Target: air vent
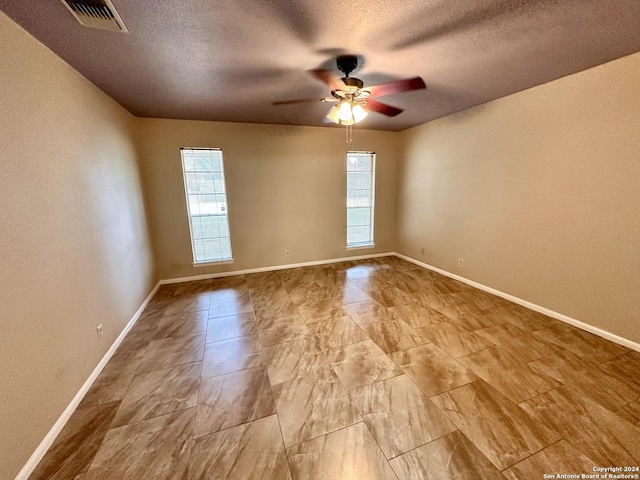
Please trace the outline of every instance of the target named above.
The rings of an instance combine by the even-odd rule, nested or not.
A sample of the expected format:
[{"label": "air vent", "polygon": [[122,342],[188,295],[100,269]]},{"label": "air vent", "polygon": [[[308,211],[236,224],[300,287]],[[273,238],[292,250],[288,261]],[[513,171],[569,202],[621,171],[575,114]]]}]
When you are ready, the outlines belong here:
[{"label": "air vent", "polygon": [[82,0],[78,1],[72,0],[62,0],[62,2],[83,26],[113,31],[128,32],[121,18],[110,0]]}]

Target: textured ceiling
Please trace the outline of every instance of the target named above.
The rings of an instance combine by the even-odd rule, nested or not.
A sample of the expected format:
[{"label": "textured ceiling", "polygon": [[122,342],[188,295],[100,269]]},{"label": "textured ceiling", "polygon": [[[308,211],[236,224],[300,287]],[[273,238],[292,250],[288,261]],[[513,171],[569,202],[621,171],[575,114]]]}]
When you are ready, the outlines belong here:
[{"label": "textured ceiling", "polygon": [[272,101],[302,98],[320,98],[328,94],[328,88],[305,72],[315,68],[335,68],[335,55],[347,53],[358,54],[361,66],[353,75],[363,79],[366,85],[418,75],[423,77],[429,89],[387,96],[378,99],[406,111],[392,119],[373,112],[361,125],[365,128],[401,130],[640,51],[640,0],[374,0],[349,2],[333,0],[152,0],[112,0],[130,33],[116,33],[82,27],[59,0],[0,0],[0,9],[131,112],[137,116],[325,126],[326,103],[271,106]]}]

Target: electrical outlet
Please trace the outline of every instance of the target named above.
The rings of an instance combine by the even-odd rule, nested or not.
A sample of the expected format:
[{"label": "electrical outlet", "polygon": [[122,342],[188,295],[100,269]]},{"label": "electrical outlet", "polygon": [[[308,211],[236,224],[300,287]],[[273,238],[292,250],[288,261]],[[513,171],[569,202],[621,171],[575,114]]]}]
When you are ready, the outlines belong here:
[{"label": "electrical outlet", "polygon": [[285,256],[289,257],[290,255],[291,257],[291,252],[290,250],[286,250],[285,252]]},{"label": "electrical outlet", "polygon": [[100,324],[96,327],[96,331],[99,338],[101,338],[103,335],[103,326],[104,325]]},{"label": "electrical outlet", "polygon": [[459,267],[463,267],[464,262],[463,258],[459,258],[458,261],[458,265]]}]

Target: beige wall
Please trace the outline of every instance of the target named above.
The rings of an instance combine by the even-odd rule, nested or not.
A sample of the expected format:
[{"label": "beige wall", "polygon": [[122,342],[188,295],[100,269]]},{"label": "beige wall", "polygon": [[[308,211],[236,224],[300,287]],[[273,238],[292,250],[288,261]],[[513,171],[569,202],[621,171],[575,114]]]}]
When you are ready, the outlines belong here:
[{"label": "beige wall", "polygon": [[[401,253],[577,319],[639,343],[640,339],[640,53],[601,66],[401,133],[405,154],[399,170],[398,248]],[[464,267],[457,267],[457,258],[464,257]]]},{"label": "beige wall", "polygon": [[[14,478],[85,381],[152,288],[154,278],[133,139],[133,117],[0,12],[0,198],[0,436],[0,480]],[[104,337],[98,340],[95,327],[102,322]]]},{"label": "beige wall", "polygon": [[[160,278],[164,279],[344,257],[348,256],[393,251],[395,246],[395,222],[397,133],[353,129],[354,144],[348,149],[375,151],[377,164],[375,231],[375,248],[345,251],[345,194],[346,186],[344,129],[174,120],[138,119],[138,131],[141,148],[142,168],[150,210],[151,226]],[[225,164],[234,264],[209,267],[193,267],[180,156],[180,147],[222,147]],[[291,257],[284,256],[287,249],[291,250]]]}]

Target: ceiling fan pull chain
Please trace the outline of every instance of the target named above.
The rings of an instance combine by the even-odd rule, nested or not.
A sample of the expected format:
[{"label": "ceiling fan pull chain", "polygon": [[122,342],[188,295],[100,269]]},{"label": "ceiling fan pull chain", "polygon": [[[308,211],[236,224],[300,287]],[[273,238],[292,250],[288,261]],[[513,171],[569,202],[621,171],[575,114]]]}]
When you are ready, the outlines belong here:
[{"label": "ceiling fan pull chain", "polygon": [[345,143],[347,146],[352,145],[352,125],[346,125],[345,132]]}]

